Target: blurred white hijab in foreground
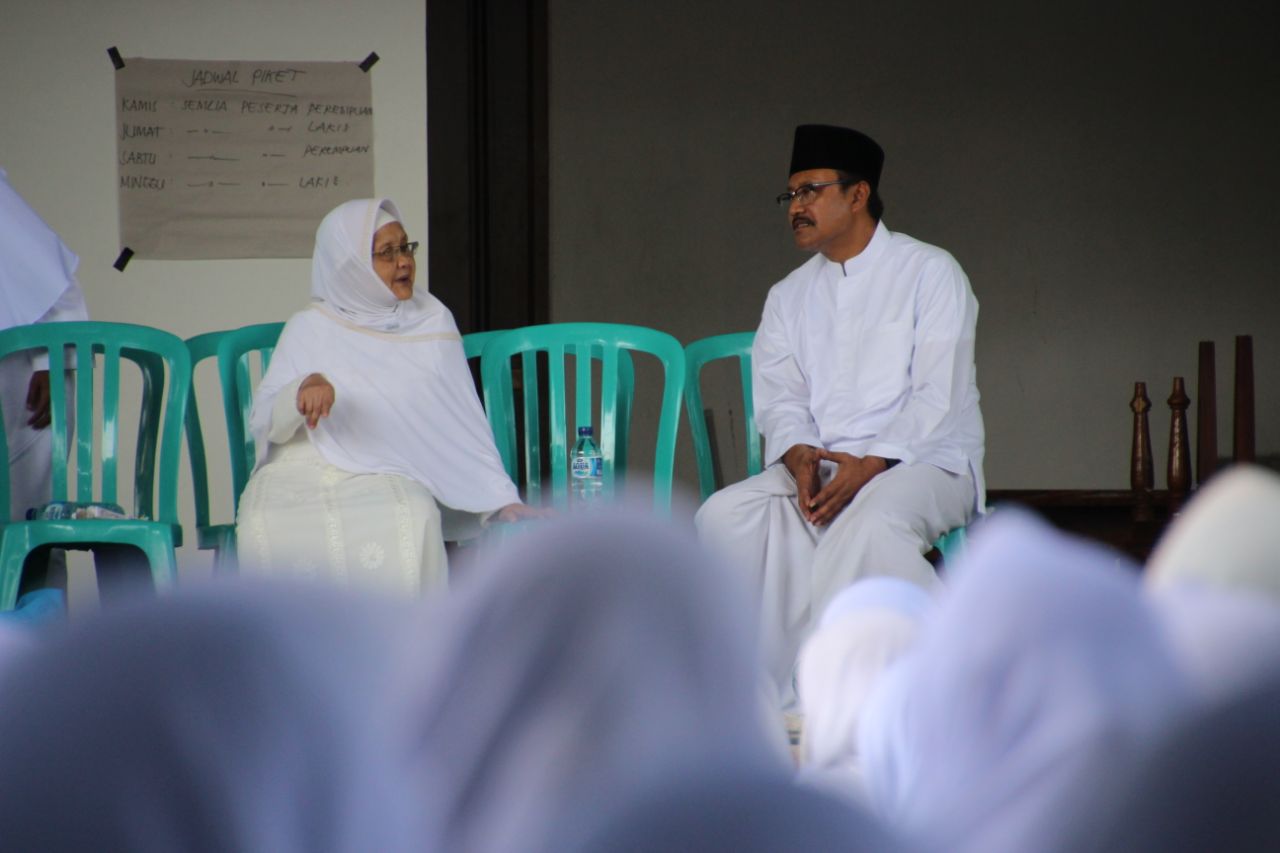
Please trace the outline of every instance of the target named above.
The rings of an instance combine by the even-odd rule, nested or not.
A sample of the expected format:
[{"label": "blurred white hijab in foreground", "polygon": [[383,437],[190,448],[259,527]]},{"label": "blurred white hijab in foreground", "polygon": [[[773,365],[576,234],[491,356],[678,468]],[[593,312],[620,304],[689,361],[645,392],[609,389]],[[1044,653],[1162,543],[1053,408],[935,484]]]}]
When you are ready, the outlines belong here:
[{"label": "blurred white hijab in foreground", "polygon": [[394,660],[405,644],[409,611],[348,592],[236,582],[124,605],[85,619],[0,671],[0,727],[6,743],[0,769],[0,835],[4,849],[35,851],[249,851],[265,853],[426,850],[414,832],[412,792],[404,746],[405,722],[395,699]]},{"label": "blurred white hijab in foreground", "polygon": [[1168,529],[1148,563],[1144,580],[1186,672],[1206,699],[1214,702],[1254,683],[1262,672],[1280,666],[1280,476],[1257,467],[1241,466],[1220,473],[1199,493]]},{"label": "blurred white hijab in foreground", "polygon": [[917,585],[895,577],[872,577],[858,581],[835,597],[827,607],[816,632],[808,639],[801,652],[798,667],[798,692],[804,715],[804,764],[801,774],[802,780],[858,800],[864,796],[861,768],[857,750],[858,727],[866,701],[882,673],[909,648],[934,601],[930,593]]},{"label": "blurred white hijab in foreground", "polygon": [[745,767],[767,766],[784,773],[784,759],[771,749],[763,728],[758,689],[761,677],[748,598],[713,557],[669,520],[657,520],[639,511],[629,517],[605,512],[544,523],[521,534],[495,559],[470,565],[418,647],[425,650],[420,708],[415,715],[421,726],[419,755],[428,789],[424,794],[432,849],[466,853],[547,849],[571,825],[582,826],[655,783],[729,760]]},{"label": "blurred white hijab in foreground", "polygon": [[999,509],[972,538],[952,589],[922,628],[914,649],[882,678],[869,703],[860,731],[859,746],[872,805],[911,838],[933,849],[995,853],[1048,849],[1063,831],[1067,808],[1080,788],[1092,785],[1114,765],[1130,759],[1190,704],[1190,693],[1141,592],[1136,568],[1104,548],[1059,533],[1033,517],[1014,509]]},{"label": "blurred white hijab in foreground", "polygon": [[1197,495],[1164,535],[1148,562],[1146,577],[1150,587],[1161,588],[1187,581],[1267,596],[1280,604],[1280,476],[1257,467],[1242,466],[1220,473]]}]

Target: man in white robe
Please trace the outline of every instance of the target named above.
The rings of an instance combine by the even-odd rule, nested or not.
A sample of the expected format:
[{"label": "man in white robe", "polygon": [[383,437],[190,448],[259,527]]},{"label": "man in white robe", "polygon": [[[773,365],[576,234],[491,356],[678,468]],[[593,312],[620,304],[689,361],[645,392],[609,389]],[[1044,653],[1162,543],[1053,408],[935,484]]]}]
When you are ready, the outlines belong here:
[{"label": "man in white robe", "polygon": [[[40,322],[88,320],[86,303],[75,276],[78,258],[8,182],[5,172],[0,168],[0,330]],[[0,399],[7,442],[10,486],[10,520],[22,520],[27,510],[50,501],[52,458],[50,424],[48,357],[46,353],[20,352],[0,360]],[[50,559],[50,576],[46,578],[41,565],[29,564],[30,571],[24,574],[24,589],[50,584],[64,585],[65,560],[57,550]]]},{"label": "man in white robe", "polygon": [[770,289],[753,348],[754,414],[766,441],[765,471],[713,494],[696,515],[700,534],[732,556],[757,589],[768,664],[784,708],[794,706],[793,668],[800,645],[834,594],[861,577],[880,575],[900,577],[930,589],[939,582],[924,554],[940,534],[969,522],[985,501],[982,467],[984,433],[973,365],[977,304],[963,270],[947,252],[890,230],[883,225],[878,186],[884,155],[879,145],[859,131],[822,125],[797,127],[788,188],[777,200],[786,206],[796,246],[816,255]]}]

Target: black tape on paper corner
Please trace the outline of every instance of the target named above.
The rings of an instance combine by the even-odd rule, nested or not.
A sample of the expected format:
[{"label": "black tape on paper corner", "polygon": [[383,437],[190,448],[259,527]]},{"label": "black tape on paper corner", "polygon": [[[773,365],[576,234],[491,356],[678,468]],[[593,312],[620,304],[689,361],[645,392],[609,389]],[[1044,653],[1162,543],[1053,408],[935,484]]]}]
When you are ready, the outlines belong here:
[{"label": "black tape on paper corner", "polygon": [[118,271],[123,272],[134,254],[133,250],[125,246],[112,266]]},{"label": "black tape on paper corner", "polygon": [[112,46],[107,49],[108,55],[116,71],[122,70],[125,66],[125,63],[116,46]]},{"label": "black tape on paper corner", "polygon": [[379,55],[375,52],[371,52],[358,66],[362,71],[367,73],[380,59]]}]

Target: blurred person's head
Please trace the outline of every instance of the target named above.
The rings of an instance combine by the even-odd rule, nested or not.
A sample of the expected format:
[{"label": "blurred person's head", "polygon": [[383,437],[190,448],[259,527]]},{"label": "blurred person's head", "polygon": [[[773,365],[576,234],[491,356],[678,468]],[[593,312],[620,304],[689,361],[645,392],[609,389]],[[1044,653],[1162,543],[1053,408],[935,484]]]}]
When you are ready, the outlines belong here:
[{"label": "blurred person's head", "polygon": [[642,511],[626,515],[602,512],[550,521],[516,535],[502,555],[470,565],[419,645],[423,649],[419,755],[431,794],[427,812],[439,850],[506,850],[518,845],[536,847],[566,814],[587,812],[655,779],[728,760],[781,767],[762,730],[756,639],[748,600],[726,570],[687,533]]},{"label": "blurred person's head", "polygon": [[1275,724],[1280,702],[1280,671],[1274,670],[1256,684],[1183,723],[1136,766],[1117,768],[1116,778],[1084,798],[1085,805],[1072,815],[1078,833],[1063,849],[1078,853],[1188,853],[1195,851],[1280,851],[1280,770],[1280,728]]},{"label": "blurred person's head", "polygon": [[298,586],[233,583],[125,604],[76,622],[0,672],[0,727],[7,741],[0,767],[0,836],[6,849],[40,851],[119,850],[144,851],[345,851],[422,849],[412,833],[414,803],[410,802],[395,661],[406,642],[408,609],[357,596]]},{"label": "blurred person's head", "polygon": [[827,607],[816,631],[806,642],[799,655],[797,685],[804,716],[803,747],[805,780],[857,797],[862,795],[861,769],[857,753],[857,732],[866,700],[883,672],[909,649],[933,601],[931,594],[916,584],[894,577],[871,577],[856,582],[836,596]]},{"label": "blurred person's head", "polygon": [[1255,466],[1237,466],[1214,477],[1171,524],[1149,559],[1145,574],[1146,583],[1153,589],[1164,589],[1183,584],[1211,586],[1251,595],[1266,597],[1280,605],[1280,523],[1280,475]]},{"label": "blurred person's head", "polygon": [[766,774],[727,765],[707,768],[691,777],[673,779],[623,804],[584,841],[561,848],[569,853],[674,853],[680,851],[739,853],[892,853],[903,848],[877,820],[845,800],[801,786],[779,774]]},{"label": "blurred person's head", "polygon": [[872,806],[911,838],[930,848],[991,853],[1044,849],[1065,830],[1062,805],[1078,788],[1095,784],[1114,766],[1131,760],[1192,705],[1192,696],[1158,622],[1141,593],[1136,567],[1106,548],[1067,536],[1017,509],[998,509],[974,536],[956,568],[958,579],[922,628],[914,648],[881,678],[868,702],[859,732],[859,750]]}]

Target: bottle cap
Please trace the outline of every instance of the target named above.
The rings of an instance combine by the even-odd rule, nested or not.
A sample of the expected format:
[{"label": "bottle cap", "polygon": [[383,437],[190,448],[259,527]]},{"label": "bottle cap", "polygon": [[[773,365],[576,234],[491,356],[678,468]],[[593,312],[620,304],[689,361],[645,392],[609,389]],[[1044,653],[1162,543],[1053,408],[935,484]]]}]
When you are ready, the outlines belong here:
[{"label": "bottle cap", "polygon": [[580,426],[577,430],[578,437],[593,437],[593,426]]}]

